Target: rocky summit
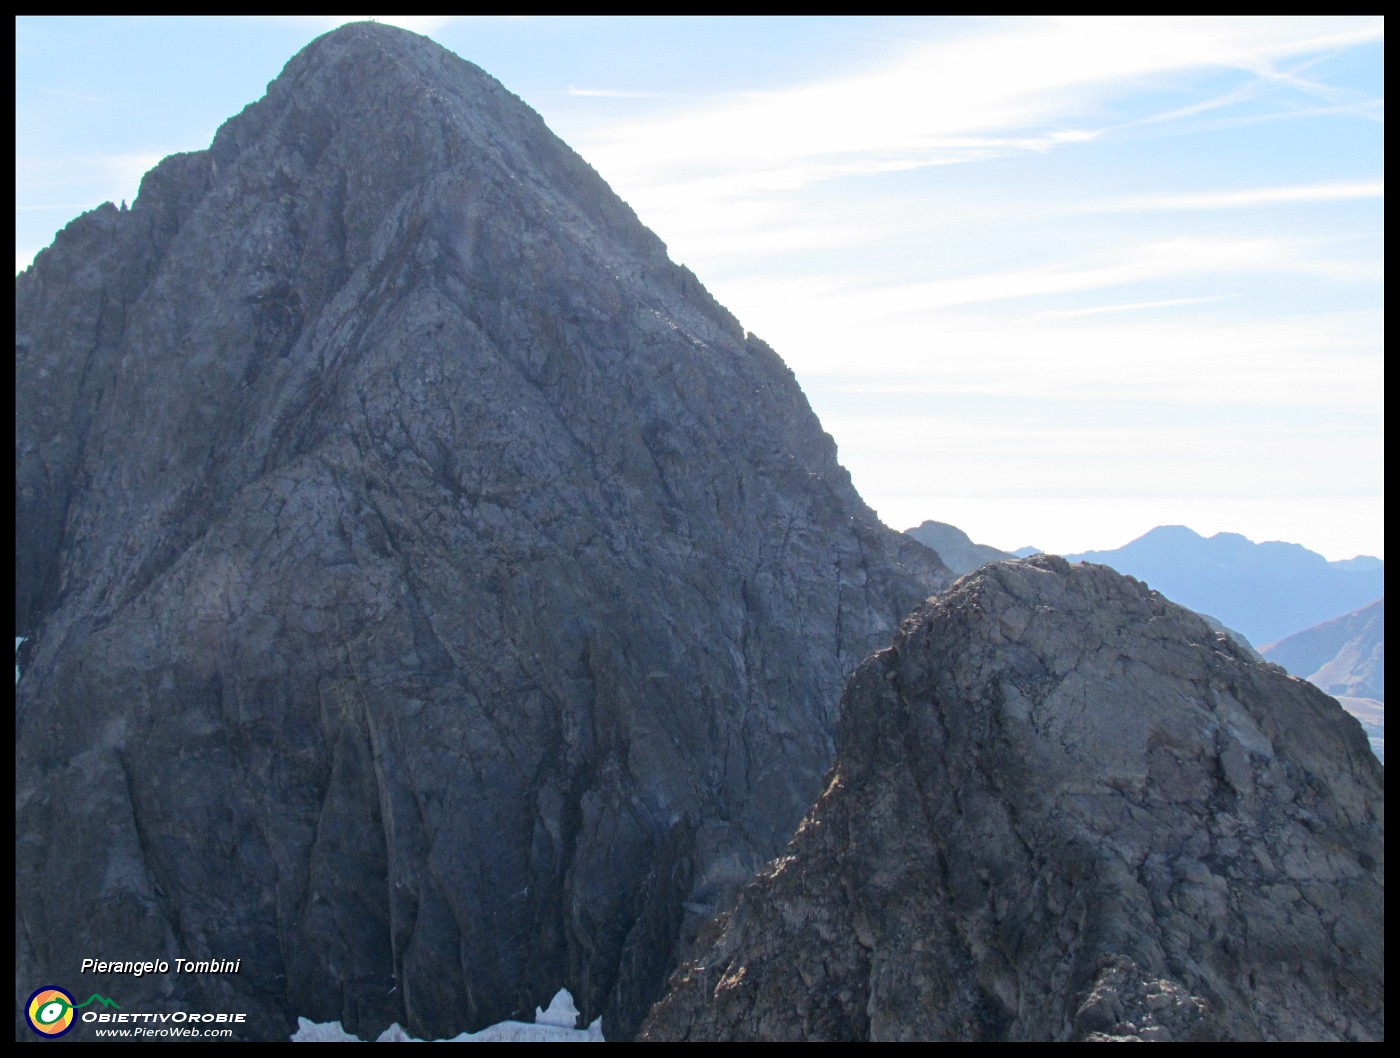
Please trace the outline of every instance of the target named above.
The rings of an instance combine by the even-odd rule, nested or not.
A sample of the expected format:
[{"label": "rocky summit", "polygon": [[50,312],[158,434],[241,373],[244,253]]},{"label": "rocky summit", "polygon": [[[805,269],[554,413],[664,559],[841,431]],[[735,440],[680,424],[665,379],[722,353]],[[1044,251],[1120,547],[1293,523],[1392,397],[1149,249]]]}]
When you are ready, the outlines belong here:
[{"label": "rocky summit", "polygon": [[[446,1037],[528,1012],[563,986],[610,1037],[629,1035],[662,988],[679,944],[788,838],[831,766],[842,682],[913,606],[949,579],[935,553],[883,527],[858,497],[788,368],[706,293],[593,171],[497,81],[426,39],[382,24],[352,24],[316,40],[203,151],[170,157],[147,174],[130,211],[107,204],[71,222],[16,282],[16,634],[30,636],[17,693],[17,989],[49,984],[116,997],[126,1011],[241,1010],[249,1037],[286,1038],[302,1016],[371,1038],[395,1021],[420,1038]],[[81,960],[240,960],[237,974],[79,974]]]},{"label": "rocky summit", "polygon": [[648,1039],[969,1040],[1376,1040],[1384,1033],[1383,776],[1358,723],[1318,689],[1254,659],[1195,615],[1110,569],[1044,556],[985,567],[919,609],[853,677],[843,698],[839,763],[787,849],[746,888],[735,910],[715,921],[643,1028]]}]

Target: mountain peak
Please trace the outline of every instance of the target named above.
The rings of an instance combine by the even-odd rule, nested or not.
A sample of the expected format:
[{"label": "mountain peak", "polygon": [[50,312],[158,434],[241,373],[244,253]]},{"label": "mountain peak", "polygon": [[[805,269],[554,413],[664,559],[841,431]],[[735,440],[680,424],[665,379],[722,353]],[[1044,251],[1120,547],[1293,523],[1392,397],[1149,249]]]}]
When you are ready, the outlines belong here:
[{"label": "mountain peak", "polygon": [[[248,1011],[253,1036],[289,1035],[301,1016],[372,1036],[394,1021],[427,1038],[528,1015],[538,997],[568,987],[587,1016],[626,1036],[658,993],[673,954],[758,863],[774,853],[817,792],[830,758],[844,676],[948,575],[935,554],[883,526],[859,497],[789,369],[710,297],[594,171],[492,78],[424,38],[389,26],[355,23],[316,40],[204,150],[170,157],[147,174],[133,210],[99,209],[72,223],[16,282],[16,615],[34,650],[16,693],[18,912],[27,926],[17,972],[132,1002]],[[233,980],[71,974],[91,951],[237,952],[244,970]],[[64,833],[80,854],[49,856],[52,833]]]},{"label": "mountain peak", "polygon": [[311,41],[287,63],[279,75],[269,86],[269,96],[305,93],[319,80],[331,81],[345,100],[362,91],[382,91],[384,85],[393,82],[427,88],[469,85],[479,92],[509,94],[497,80],[478,67],[425,36],[385,23],[365,21],[344,24]]},{"label": "mountain peak", "polygon": [[1201,535],[1184,525],[1173,524],[1155,527],[1132,542],[1148,539],[1181,540],[1196,539],[1205,539]]}]

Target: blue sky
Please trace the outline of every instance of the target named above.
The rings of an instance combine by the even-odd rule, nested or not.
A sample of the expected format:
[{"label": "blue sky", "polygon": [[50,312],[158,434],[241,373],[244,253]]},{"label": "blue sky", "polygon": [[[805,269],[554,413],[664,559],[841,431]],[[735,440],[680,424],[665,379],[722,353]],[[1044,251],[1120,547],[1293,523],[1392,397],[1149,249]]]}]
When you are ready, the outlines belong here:
[{"label": "blue sky", "polygon": [[[578,18],[380,17],[426,34],[501,79],[601,173],[724,304],[789,362],[867,501],[896,529],[930,518],[959,524],[981,543],[1072,551],[1119,546],[1159,523],[1294,541],[1336,558],[1383,553],[1383,19],[1373,17],[1218,19]],[[106,200],[134,199],[141,173],[166,153],[206,147],[220,122],[257,98],[295,50],[348,17],[17,18],[17,271],[73,216]]]}]

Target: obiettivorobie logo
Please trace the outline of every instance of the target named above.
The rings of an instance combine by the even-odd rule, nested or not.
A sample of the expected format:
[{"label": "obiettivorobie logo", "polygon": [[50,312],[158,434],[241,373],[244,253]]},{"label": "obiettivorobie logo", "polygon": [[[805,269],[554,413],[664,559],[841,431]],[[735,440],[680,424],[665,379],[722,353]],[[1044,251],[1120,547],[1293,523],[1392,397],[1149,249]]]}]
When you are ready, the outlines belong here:
[{"label": "obiettivorobie logo", "polygon": [[[177,1009],[154,1010],[125,1010],[113,999],[95,993],[78,1003],[73,992],[55,985],[47,985],[33,992],[24,1007],[25,1017],[30,1028],[40,1037],[53,1038],[65,1035],[79,1024],[92,1026],[96,1038],[129,1038],[232,1037],[235,1033],[233,1026],[245,1026],[248,1018],[247,1013],[192,1010],[177,1001]],[[87,958],[82,960],[81,973],[126,974],[139,978],[147,974],[167,974],[172,964],[165,959],[112,961]],[[237,974],[241,967],[240,959],[191,960],[180,958],[174,960],[175,973],[180,974]]]},{"label": "obiettivorobie logo", "polygon": [[120,1010],[120,1006],[113,1000],[95,993],[82,1003],[75,1003],[73,996],[64,989],[53,986],[46,986],[37,990],[31,995],[26,1008],[26,1018],[30,1028],[39,1035],[47,1037],[57,1037],[65,1034],[73,1028],[76,1020],[75,1011],[96,1002],[103,1006]]}]

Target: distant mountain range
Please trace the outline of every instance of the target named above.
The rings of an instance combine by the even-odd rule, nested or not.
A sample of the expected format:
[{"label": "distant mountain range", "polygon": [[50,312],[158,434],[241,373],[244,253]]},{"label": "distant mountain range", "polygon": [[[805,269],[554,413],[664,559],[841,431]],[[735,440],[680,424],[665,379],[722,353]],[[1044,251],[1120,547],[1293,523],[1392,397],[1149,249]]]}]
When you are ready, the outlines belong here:
[{"label": "distant mountain range", "polygon": [[1274,643],[1292,634],[1357,610],[1384,595],[1384,561],[1366,555],[1334,563],[1298,544],[1278,542],[1255,543],[1236,533],[1219,533],[1206,539],[1185,526],[1160,526],[1119,549],[1066,555],[1067,560],[1103,564],[1144,581],[1179,604],[1211,614],[1258,644]]},{"label": "distant mountain range", "polygon": [[[906,534],[937,552],[947,566],[957,575],[963,575],[991,562],[1015,559],[1023,556],[1017,553],[1006,552],[987,545],[974,543],[966,533],[953,525],[931,520],[927,520],[917,527],[906,530]],[[1035,549],[1021,549],[1033,554]]]},{"label": "distant mountain range", "polygon": [[[1384,561],[1371,555],[1332,562],[1298,544],[1275,542],[1255,543],[1240,534],[1220,533],[1206,539],[1185,526],[1160,526],[1118,549],[1065,554],[1069,561],[1102,564],[1144,581],[1178,603],[1212,617],[1228,629],[1247,638],[1251,644],[1281,644],[1283,639],[1367,607],[1384,594]],[[1010,552],[974,542],[961,528],[929,519],[905,533],[934,550],[955,573],[961,576],[989,562],[1015,559],[1039,553],[1033,546]],[[1269,658],[1301,676],[1309,675],[1277,657]]]},{"label": "distant mountain range", "polygon": [[1384,700],[1384,600],[1381,599],[1359,610],[1300,632],[1262,648],[1261,652],[1265,658],[1312,682],[1328,693],[1338,696]]}]

